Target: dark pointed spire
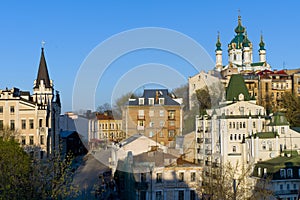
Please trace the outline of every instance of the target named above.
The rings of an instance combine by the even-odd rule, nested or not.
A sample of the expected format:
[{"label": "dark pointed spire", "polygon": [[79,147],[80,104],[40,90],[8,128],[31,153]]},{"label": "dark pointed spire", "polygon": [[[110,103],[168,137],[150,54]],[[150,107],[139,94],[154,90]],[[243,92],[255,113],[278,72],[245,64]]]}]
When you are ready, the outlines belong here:
[{"label": "dark pointed spire", "polygon": [[265,43],[263,41],[263,36],[261,32],[260,44],[259,42],[260,49],[258,50],[265,50]]},{"label": "dark pointed spire", "polygon": [[220,33],[218,31],[218,34],[216,46],[216,51],[221,50],[222,50],[221,47],[220,37]]},{"label": "dark pointed spire", "polygon": [[50,88],[52,87],[50,83],[50,80],[48,71],[46,62],[44,54],[44,47],[42,46],[41,50],[41,54],[39,66],[36,82],[35,88],[38,88],[40,84],[41,80],[43,80],[46,88]]}]

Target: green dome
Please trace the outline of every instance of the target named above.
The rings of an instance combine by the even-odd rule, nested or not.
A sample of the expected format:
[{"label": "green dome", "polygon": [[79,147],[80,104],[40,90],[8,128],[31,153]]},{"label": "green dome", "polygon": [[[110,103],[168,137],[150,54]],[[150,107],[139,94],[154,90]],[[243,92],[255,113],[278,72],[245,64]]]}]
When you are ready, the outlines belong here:
[{"label": "green dome", "polygon": [[238,34],[243,34],[245,31],[245,27],[242,26],[241,20],[241,16],[238,16],[238,25],[235,29],[235,32]]},{"label": "green dome", "polygon": [[218,36],[216,44],[216,51],[221,50],[222,52],[221,46],[220,37],[218,32]]},{"label": "green dome", "polygon": [[243,42],[243,47],[250,47],[251,42],[250,41],[248,38],[247,33],[246,31],[245,36]]},{"label": "green dome", "polygon": [[263,37],[261,34],[261,39],[259,45],[260,49],[258,50],[265,50],[265,43],[263,41]]}]

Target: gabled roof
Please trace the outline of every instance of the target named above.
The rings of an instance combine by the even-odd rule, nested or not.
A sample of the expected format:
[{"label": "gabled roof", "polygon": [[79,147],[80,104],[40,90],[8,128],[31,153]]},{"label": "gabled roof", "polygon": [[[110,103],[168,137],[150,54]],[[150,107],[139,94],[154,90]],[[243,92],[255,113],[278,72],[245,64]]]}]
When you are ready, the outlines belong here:
[{"label": "gabled roof", "polygon": [[39,85],[41,80],[43,80],[46,88],[51,88],[50,80],[48,71],[46,62],[44,54],[44,48],[42,48],[40,60],[38,72],[36,82],[35,88],[38,88]]},{"label": "gabled roof", "polygon": [[245,84],[244,78],[239,74],[233,74],[230,79],[230,81],[226,90],[226,100],[229,101],[236,101],[239,99],[239,95],[242,94],[244,95],[244,100],[247,101],[251,99],[247,88]]}]

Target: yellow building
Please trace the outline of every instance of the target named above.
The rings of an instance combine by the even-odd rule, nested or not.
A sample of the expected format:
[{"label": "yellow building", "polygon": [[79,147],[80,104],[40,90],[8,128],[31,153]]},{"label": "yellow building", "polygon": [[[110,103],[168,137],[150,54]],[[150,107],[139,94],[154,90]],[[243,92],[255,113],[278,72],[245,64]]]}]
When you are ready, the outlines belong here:
[{"label": "yellow building", "polygon": [[96,116],[98,123],[98,139],[106,139],[110,141],[113,141],[118,142],[124,139],[126,135],[125,134],[122,130],[122,120],[114,119],[114,118],[111,111],[106,111],[103,113],[97,113]]},{"label": "yellow building", "polygon": [[54,89],[52,80],[50,80],[44,54],[44,48],[42,48],[40,62],[37,77],[34,83],[33,93],[32,95],[27,91],[22,91],[16,88],[0,90],[0,129],[5,129],[6,127],[15,132],[15,139],[17,139],[27,152],[36,157],[44,158],[46,153],[50,153],[58,148],[59,140],[59,130],[58,123],[61,107],[60,98],[58,92],[54,93]]}]

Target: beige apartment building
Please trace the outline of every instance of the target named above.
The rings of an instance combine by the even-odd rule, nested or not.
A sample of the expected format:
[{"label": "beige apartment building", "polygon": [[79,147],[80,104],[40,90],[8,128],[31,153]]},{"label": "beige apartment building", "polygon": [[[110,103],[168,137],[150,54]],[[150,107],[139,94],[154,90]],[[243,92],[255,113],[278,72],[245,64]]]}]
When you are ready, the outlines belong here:
[{"label": "beige apartment building", "polygon": [[24,148],[27,152],[36,157],[43,158],[49,153],[50,153],[58,148],[59,140],[59,130],[58,123],[61,107],[59,93],[54,94],[54,89],[52,80],[50,80],[44,54],[44,48],[42,48],[41,56],[39,66],[37,77],[34,83],[33,94],[31,95],[29,91],[21,91],[20,89],[16,88],[0,90],[0,129],[3,130],[8,128],[14,132],[14,136]]},{"label": "beige apartment building", "polygon": [[126,133],[126,137],[128,137],[138,133],[146,136],[164,145],[168,144],[172,141],[174,141],[176,136],[180,136],[182,133],[182,106],[181,108],[182,99],[176,98],[174,94],[169,93],[167,89],[146,89],[141,97],[129,100],[123,111],[123,129]]}]

